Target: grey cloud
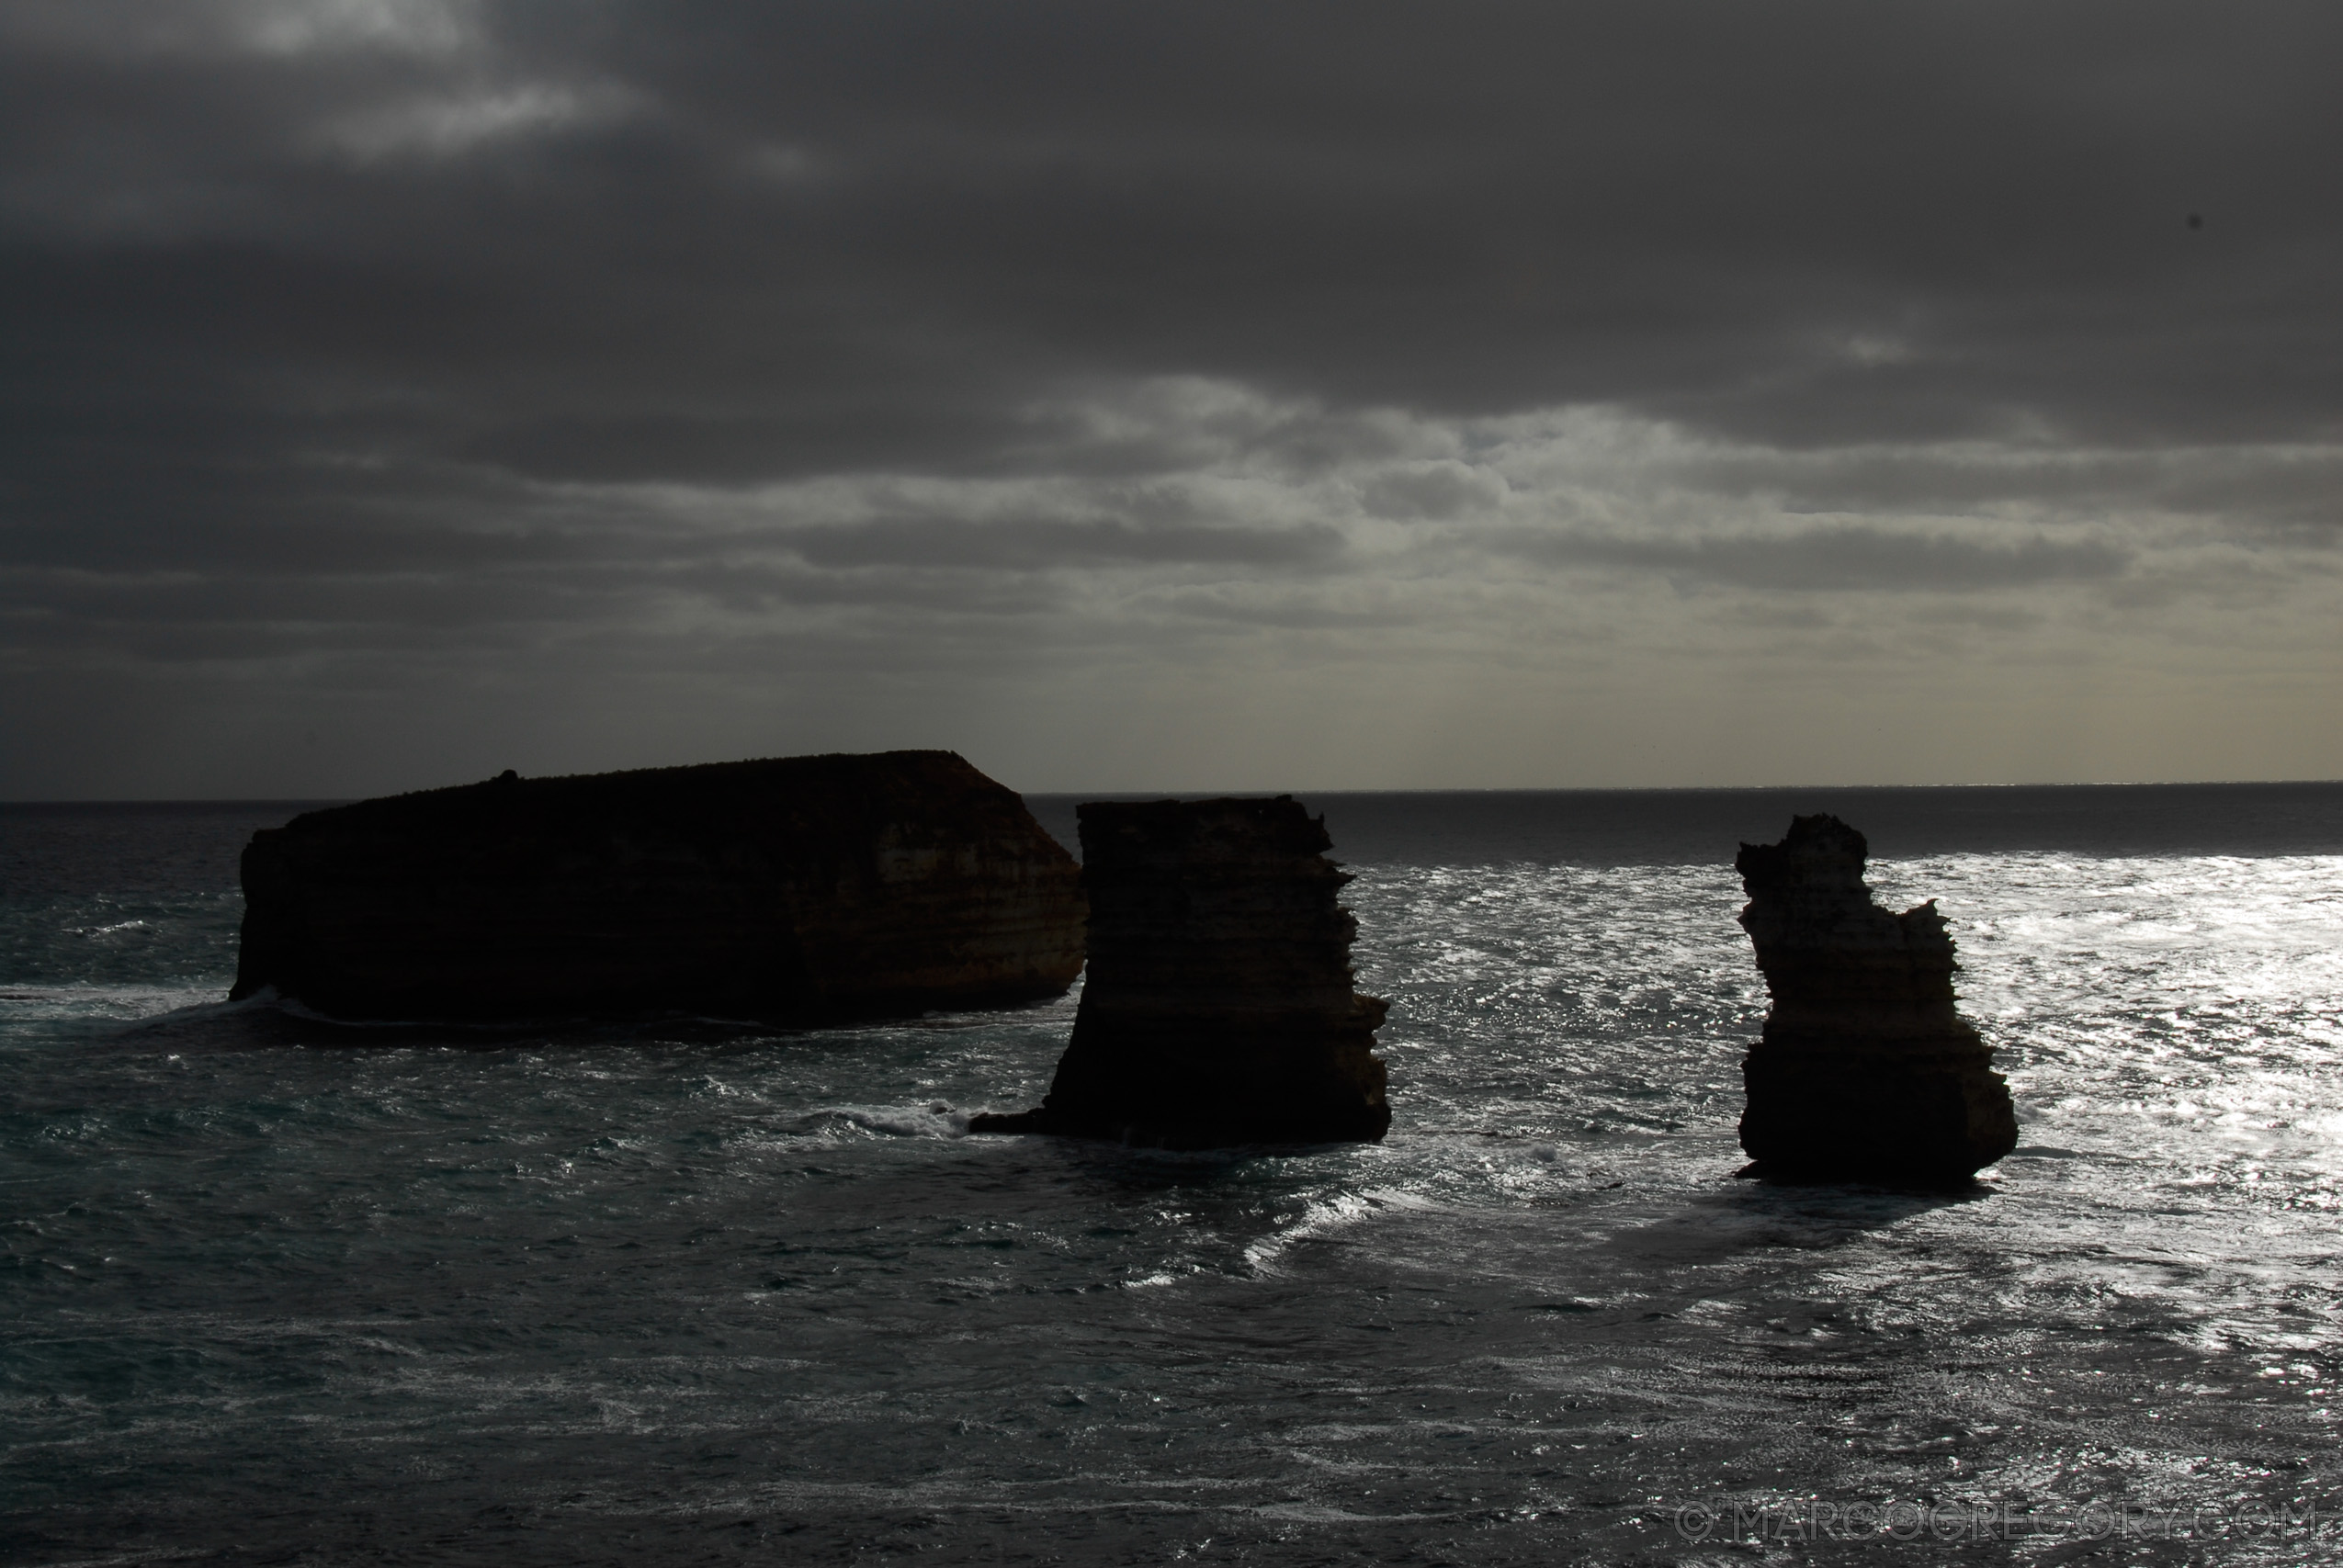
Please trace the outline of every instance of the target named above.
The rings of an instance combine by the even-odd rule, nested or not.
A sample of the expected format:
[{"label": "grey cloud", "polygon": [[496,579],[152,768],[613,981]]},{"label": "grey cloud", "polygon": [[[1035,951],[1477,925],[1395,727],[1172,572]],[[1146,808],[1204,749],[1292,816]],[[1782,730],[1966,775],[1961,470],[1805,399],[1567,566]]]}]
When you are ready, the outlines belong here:
[{"label": "grey cloud", "polygon": [[1036,616],[1063,606],[1065,592],[1047,582],[1026,577],[971,583],[964,573],[885,567],[866,570],[822,571],[764,563],[714,563],[657,573],[649,581],[658,588],[690,594],[721,609],[749,616],[783,609],[832,608],[916,613],[930,626],[939,618],[965,620]]},{"label": "grey cloud", "polygon": [[1137,526],[1118,520],[993,522],[897,521],[794,530],[783,536],[790,547],[815,564],[830,566],[900,563],[1013,570],[1111,563],[1201,563],[1265,567],[1325,565],[1344,548],[1341,531],[1323,525],[1273,529],[1229,526]]},{"label": "grey cloud", "polygon": [[1507,488],[1500,476],[1454,461],[1421,465],[1377,478],[1364,487],[1361,503],[1373,514],[1399,519],[1449,519],[1467,511],[1485,509],[1501,501]]},{"label": "grey cloud", "polygon": [[883,570],[828,571],[750,560],[725,560],[714,548],[694,562],[606,561],[560,571],[300,574],[101,573],[85,571],[0,571],[0,614],[17,628],[56,627],[35,641],[65,638],[89,643],[143,626],[253,626],[287,651],[308,640],[404,642],[413,632],[503,643],[538,628],[635,621],[661,596],[684,598],[718,609],[752,612],[780,606],[865,606],[966,615],[1032,614],[1058,603],[1058,593],[1036,581],[971,585],[965,575],[879,562]]},{"label": "grey cloud", "polygon": [[1883,513],[1941,513],[2017,506],[2077,514],[2156,512],[2220,519],[2246,533],[2255,527],[2343,525],[2343,448],[2253,446],[2141,449],[2053,448],[2028,443],[2005,446],[1950,445],[1931,447],[1858,446],[1793,452],[1751,446],[1671,463],[1666,472],[1673,481],[1717,495],[1767,497],[1787,511]]},{"label": "grey cloud", "polygon": [[344,523],[311,519],[264,521],[224,519],[199,530],[170,526],[167,519],[118,519],[78,525],[56,519],[0,531],[0,547],[7,563],[19,568],[130,572],[225,572],[250,579],[294,578],[302,581],[346,573],[434,573],[559,567],[638,558],[659,547],[645,541],[542,527],[493,529],[458,528],[439,521]]},{"label": "grey cloud", "polygon": [[1167,611],[1209,622],[1286,629],[1388,632],[1420,623],[1421,617],[1384,602],[1359,605],[1328,603],[1306,597],[1281,596],[1266,600],[1222,592],[1188,590],[1164,594],[1157,603]]},{"label": "grey cloud", "polygon": [[2104,580],[2120,576],[2131,563],[2131,552],[2100,540],[2061,541],[2037,537],[2009,543],[1984,542],[1940,534],[1907,533],[1867,526],[1822,526],[1781,536],[1720,535],[1681,539],[1624,537],[1589,533],[1514,531],[1491,541],[1499,549],[1547,562],[1625,567],[1658,572],[1673,579],[1771,590],[1964,592],[2077,580]]},{"label": "grey cloud", "polygon": [[245,626],[262,629],[273,642],[288,651],[309,641],[405,640],[411,633],[508,642],[524,627],[597,619],[643,591],[636,574],[609,573],[594,579],[498,576],[406,577],[397,575],[269,577],[72,573],[9,573],[0,577],[0,612],[11,613],[19,627],[50,623],[63,634],[85,639],[147,626]]},{"label": "grey cloud", "polygon": [[1013,455],[1033,439],[1032,422],[992,410],[863,406],[848,402],[797,412],[741,415],[633,414],[602,418],[565,417],[488,429],[458,445],[459,456],[540,479],[611,482],[664,479],[737,484],[817,473],[871,471],[922,473],[997,470],[1013,467]]}]

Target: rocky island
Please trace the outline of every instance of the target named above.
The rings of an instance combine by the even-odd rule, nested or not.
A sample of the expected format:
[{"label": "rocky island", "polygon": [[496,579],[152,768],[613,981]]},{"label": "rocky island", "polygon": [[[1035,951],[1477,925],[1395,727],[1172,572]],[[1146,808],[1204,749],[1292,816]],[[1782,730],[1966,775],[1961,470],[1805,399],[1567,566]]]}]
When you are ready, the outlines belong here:
[{"label": "rocky island", "polygon": [[1387,1004],[1355,992],[1348,954],[1357,922],[1336,900],[1350,876],[1322,854],[1331,843],[1323,825],[1289,796],[1271,798],[1083,804],[1077,809],[1090,908],[1089,970],[1070,1041],[1043,1106],[1027,1113],[974,1117],[971,1132],[1056,1134],[1177,1149],[1379,1139],[1389,1126],[1383,1064],[1370,1053]]},{"label": "rocky island", "polygon": [[1013,794],[950,751],[905,751],[754,761],[564,777],[494,780],[312,811],[253,837],[241,860],[246,907],[233,999],[274,989],[330,1017],[356,1020],[493,1020],[677,1012],[798,1024],[1026,1001],[1064,993],[1084,963],[1080,868]]},{"label": "rocky island", "polygon": [[1868,844],[1861,833],[1830,815],[1794,817],[1786,839],[1775,845],[1741,845],[1736,863],[1749,899],[1738,920],[1751,937],[1773,1000],[1761,1036],[1742,1065],[1748,1099],[1739,1138],[1760,1175],[1932,1182],[1966,1179],[2015,1147],[2018,1129],[2005,1079],[1990,1068],[1992,1052],[1957,1010],[1952,987],[1956,949],[1932,900],[1898,915],[1878,906],[1863,880]]}]

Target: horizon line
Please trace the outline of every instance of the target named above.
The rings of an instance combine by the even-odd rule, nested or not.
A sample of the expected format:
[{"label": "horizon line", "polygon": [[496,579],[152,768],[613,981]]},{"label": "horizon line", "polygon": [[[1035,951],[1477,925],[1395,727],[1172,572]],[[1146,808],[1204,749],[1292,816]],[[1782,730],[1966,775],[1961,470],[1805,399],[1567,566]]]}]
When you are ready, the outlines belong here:
[{"label": "horizon line", "polygon": [[[2239,788],[2343,785],[2338,777],[2244,780],[2137,779],[1985,783],[1794,783],[1747,784],[1488,785],[1421,785],[1392,787],[1202,787],[1167,793],[1152,789],[1034,789],[1014,791],[1022,796],[1117,796],[1137,799],[1204,799],[1244,796],[1375,795],[1708,794],[1869,790],[1985,790],[2133,788]],[[58,796],[0,799],[0,809],[34,807],[163,806],[332,806],[465,785],[460,784],[392,792],[392,795],[280,795]],[[521,777],[566,778],[600,776],[568,773]],[[606,770],[608,773],[662,771],[653,768]]]}]

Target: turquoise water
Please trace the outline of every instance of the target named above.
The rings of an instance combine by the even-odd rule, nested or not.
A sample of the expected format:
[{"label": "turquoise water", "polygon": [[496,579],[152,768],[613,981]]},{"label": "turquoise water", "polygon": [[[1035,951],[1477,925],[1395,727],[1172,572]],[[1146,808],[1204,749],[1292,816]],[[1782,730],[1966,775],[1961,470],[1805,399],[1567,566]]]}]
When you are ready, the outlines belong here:
[{"label": "turquoise water", "polygon": [[[1070,1028],[1073,1004],[785,1035],[690,1021],[535,1033],[334,1026],[272,1005],[221,1005],[234,954],[236,848],[290,807],[0,807],[1,1550],[18,1562],[1397,1562],[2063,1561],[2097,1545],[2130,1561],[2296,1562],[2335,1553],[2343,1140],[2343,787],[1938,791],[1311,797],[1354,871],[1362,987],[1391,998],[1392,1136],[1372,1147],[1174,1156],[1046,1140],[965,1137],[968,1113],[1034,1103]],[[1737,1179],[1737,1059],[1764,1010],[1729,868],[1734,837],[1777,837],[1791,810],[1821,807],[1867,828],[1885,900],[1938,897],[1963,947],[1964,1005],[1999,1050],[2021,1117],[2020,1150],[1961,1193],[1771,1185]],[[1070,834],[1070,801],[1042,800],[1044,820]]]}]

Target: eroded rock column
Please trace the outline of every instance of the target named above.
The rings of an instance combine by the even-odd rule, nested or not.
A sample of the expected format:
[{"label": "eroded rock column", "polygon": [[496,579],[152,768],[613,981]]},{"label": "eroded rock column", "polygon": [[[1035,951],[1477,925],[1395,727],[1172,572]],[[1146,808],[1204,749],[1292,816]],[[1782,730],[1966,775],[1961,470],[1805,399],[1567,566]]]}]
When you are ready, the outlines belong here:
[{"label": "eroded rock column", "polygon": [[1322,854],[1331,845],[1323,825],[1289,796],[1262,799],[1082,804],[1078,812],[1089,901],[1088,970],[1073,1033],[1043,1107],[1020,1115],[976,1117],[973,1131],[1051,1133],[1176,1148],[1378,1139],[1389,1126],[1383,1063],[1370,1053],[1387,1004],[1354,991],[1349,953],[1357,922],[1336,900],[1350,876]]},{"label": "eroded rock column", "polygon": [[1930,1181],[1966,1179],[2015,1147],[2017,1124],[2004,1077],[1991,1070],[1991,1051],[1957,1010],[1951,978],[1957,968],[1954,945],[1932,900],[1897,916],[1876,904],[1862,877],[1868,847],[1861,832],[1828,815],[1795,818],[1782,843],[1741,846],[1736,864],[1750,899],[1738,919],[1752,939],[1773,1000],[1760,1039],[1743,1062],[1748,1105],[1739,1126],[1742,1146],[1768,1175]]}]

